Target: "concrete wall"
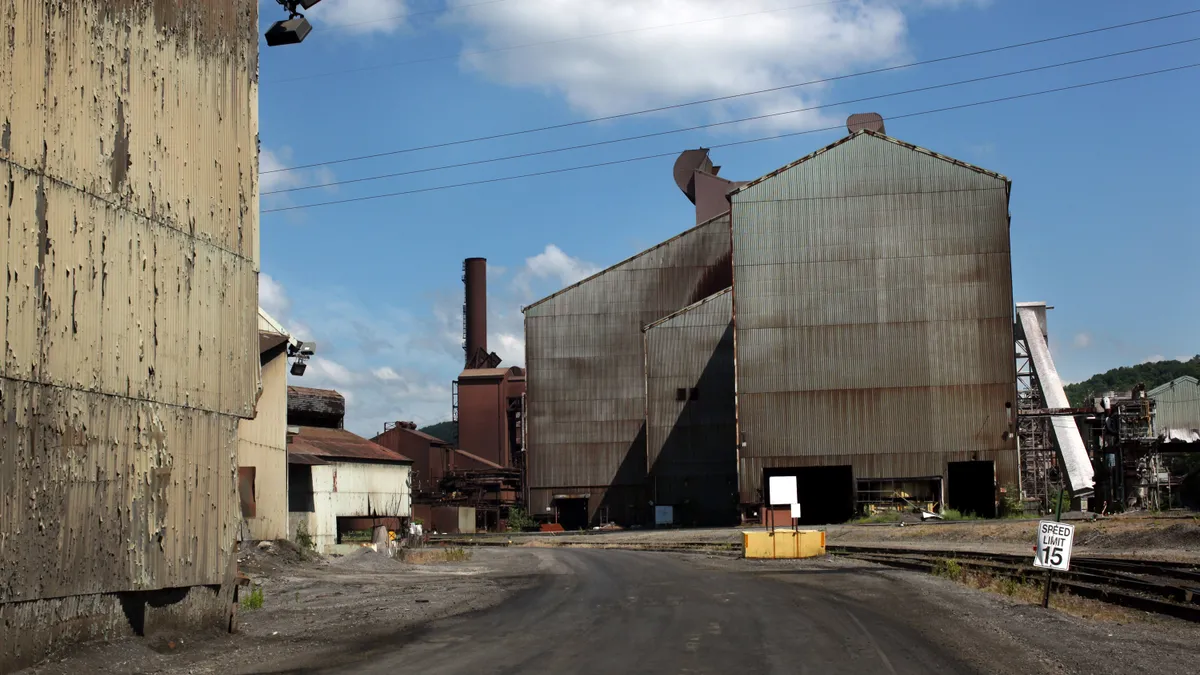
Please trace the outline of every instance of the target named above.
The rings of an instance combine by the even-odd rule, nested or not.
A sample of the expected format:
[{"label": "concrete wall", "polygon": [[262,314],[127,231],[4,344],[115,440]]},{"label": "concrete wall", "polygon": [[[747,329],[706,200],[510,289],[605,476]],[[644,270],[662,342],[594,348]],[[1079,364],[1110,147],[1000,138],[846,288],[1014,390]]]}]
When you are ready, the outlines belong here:
[{"label": "concrete wall", "polygon": [[[4,266],[0,369],[0,642],[0,672],[36,660],[59,641],[139,629],[151,610],[134,610],[124,625],[113,593],[135,606],[142,597],[176,607],[186,623],[221,623],[229,607],[239,509],[235,482],[238,418],[251,416],[257,388],[257,3],[252,0],[96,0],[92,2],[21,1],[1,3],[0,112],[0,264]],[[163,589],[209,587],[194,594]]]},{"label": "concrete wall", "polygon": [[254,499],[256,506],[255,516],[246,520],[250,538],[254,540],[289,538],[287,512],[287,457],[286,448],[287,384],[288,365],[286,356],[281,353],[262,367],[262,392],[257,403],[255,419],[240,421],[238,433],[238,467],[255,467]]},{"label": "concrete wall", "polygon": [[289,513],[290,534],[294,537],[297,525],[303,520],[319,551],[323,552],[337,542],[337,516],[369,516],[411,517],[410,468],[406,465],[376,463],[334,462],[327,465],[312,466],[312,474],[315,512],[307,514]]}]

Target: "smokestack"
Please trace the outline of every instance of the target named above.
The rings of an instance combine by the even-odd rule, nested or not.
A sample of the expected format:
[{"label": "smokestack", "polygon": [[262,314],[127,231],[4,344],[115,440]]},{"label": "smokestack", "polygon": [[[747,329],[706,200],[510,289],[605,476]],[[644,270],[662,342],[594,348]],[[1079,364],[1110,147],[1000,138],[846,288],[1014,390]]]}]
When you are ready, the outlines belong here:
[{"label": "smokestack", "polygon": [[486,270],[486,258],[466,258],[464,265],[465,302],[464,307],[464,331],[465,367],[470,368],[472,361],[480,351],[487,355],[486,335],[487,331]]}]

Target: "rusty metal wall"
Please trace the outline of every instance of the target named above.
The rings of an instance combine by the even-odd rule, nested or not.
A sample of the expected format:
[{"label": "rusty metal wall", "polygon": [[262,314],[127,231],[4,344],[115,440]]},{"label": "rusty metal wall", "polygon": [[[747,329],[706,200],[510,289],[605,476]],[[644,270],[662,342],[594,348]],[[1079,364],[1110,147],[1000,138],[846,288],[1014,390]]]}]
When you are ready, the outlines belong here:
[{"label": "rusty metal wall", "polygon": [[1000,484],[1017,481],[1015,439],[1006,403],[1015,402],[1008,206],[1009,183],[1006,178],[883,136],[861,131],[742,188],[732,196],[739,441],[740,487],[744,503],[758,502],[763,467],[851,464],[857,478],[944,475],[946,462],[962,459],[995,459]]},{"label": "rusty metal wall", "polygon": [[644,484],[646,469],[644,425],[644,364],[642,326],[730,286],[729,219],[726,213],[526,308],[525,313],[526,341],[529,486],[534,490]]},{"label": "rusty metal wall", "polygon": [[465,289],[464,308],[464,347],[466,356],[464,367],[471,368],[471,359],[475,357],[480,350],[487,351],[487,263],[485,258],[475,257],[464,259],[464,280]]},{"label": "rusty metal wall", "polygon": [[1186,431],[1200,429],[1200,385],[1194,377],[1183,376],[1149,391],[1147,395],[1155,400],[1155,432],[1160,435],[1167,434],[1173,430],[1177,432],[1176,436],[1186,438]]},{"label": "rusty metal wall", "polygon": [[465,376],[472,371],[465,371],[459,379],[458,396],[459,415],[457,447],[502,466],[512,466],[511,448],[509,443],[505,391],[506,381],[504,376],[490,378]]},{"label": "rusty metal wall", "polygon": [[731,287],[648,326],[645,332],[647,460],[651,497],[655,504],[674,505],[677,525],[718,525],[735,523],[737,504],[737,471],[732,312],[732,291]]},{"label": "rusty metal wall", "polygon": [[[0,4],[0,25],[7,26],[0,51],[0,221],[6,224],[0,259],[5,268],[0,386],[0,603],[108,592],[219,584],[230,578],[239,511],[235,480],[238,418],[252,416],[258,377],[257,317],[257,6],[253,0],[98,0],[94,2],[18,1]],[[3,652],[0,665],[22,657]]]}]

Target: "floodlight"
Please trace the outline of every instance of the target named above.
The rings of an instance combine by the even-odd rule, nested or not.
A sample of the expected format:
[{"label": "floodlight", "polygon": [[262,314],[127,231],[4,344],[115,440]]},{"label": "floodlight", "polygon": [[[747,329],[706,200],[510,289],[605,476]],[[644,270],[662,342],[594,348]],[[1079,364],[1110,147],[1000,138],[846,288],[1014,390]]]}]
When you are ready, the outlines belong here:
[{"label": "floodlight", "polygon": [[307,366],[305,361],[301,360],[298,360],[293,363],[290,370],[290,373],[295,376],[303,376]]},{"label": "floodlight", "polygon": [[301,43],[312,30],[311,24],[302,15],[290,19],[275,22],[265,33],[267,45],[271,47],[285,45]]}]

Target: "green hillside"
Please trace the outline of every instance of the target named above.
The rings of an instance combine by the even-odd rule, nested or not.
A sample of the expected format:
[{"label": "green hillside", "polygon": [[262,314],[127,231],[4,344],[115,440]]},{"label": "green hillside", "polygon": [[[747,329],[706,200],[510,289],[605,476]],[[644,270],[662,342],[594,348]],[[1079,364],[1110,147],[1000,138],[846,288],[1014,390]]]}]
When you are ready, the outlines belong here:
[{"label": "green hillside", "polygon": [[444,421],[418,429],[425,433],[457,446],[457,429],[454,421]]},{"label": "green hillside", "polygon": [[1112,369],[1104,373],[1095,375],[1085,381],[1065,386],[1065,392],[1072,406],[1082,406],[1085,400],[1108,391],[1130,391],[1137,383],[1144,383],[1148,390],[1171,381],[1181,376],[1188,375],[1200,378],[1200,354],[1187,361],[1169,360],[1145,363]]}]

